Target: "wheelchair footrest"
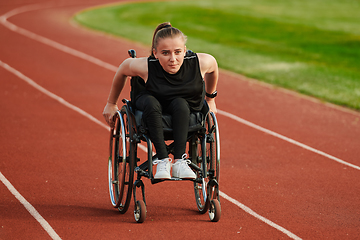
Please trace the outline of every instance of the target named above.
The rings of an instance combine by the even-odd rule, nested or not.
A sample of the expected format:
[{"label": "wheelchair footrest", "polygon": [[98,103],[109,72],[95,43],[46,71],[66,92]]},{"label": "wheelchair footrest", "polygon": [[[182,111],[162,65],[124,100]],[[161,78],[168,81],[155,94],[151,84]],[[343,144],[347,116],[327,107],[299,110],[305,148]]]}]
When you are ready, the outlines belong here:
[{"label": "wheelchair footrest", "polygon": [[166,181],[197,181],[197,179],[185,179],[172,177],[171,179],[151,179],[151,183],[154,184]]}]

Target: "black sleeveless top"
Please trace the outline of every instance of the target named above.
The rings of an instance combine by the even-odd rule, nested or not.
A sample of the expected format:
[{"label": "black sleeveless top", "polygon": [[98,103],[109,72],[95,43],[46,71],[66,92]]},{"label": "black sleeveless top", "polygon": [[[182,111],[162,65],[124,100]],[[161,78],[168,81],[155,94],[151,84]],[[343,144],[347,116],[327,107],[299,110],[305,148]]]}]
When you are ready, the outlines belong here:
[{"label": "black sleeveless top", "polygon": [[203,79],[201,75],[198,56],[189,50],[184,59],[184,61],[178,72],[174,74],[169,74],[163,69],[158,60],[153,57],[148,57],[148,78],[146,82],[146,91],[150,94],[157,98],[160,103],[164,103],[169,102],[176,98],[184,98],[188,103],[192,111],[201,111],[203,104],[203,100],[205,96],[205,87]]}]

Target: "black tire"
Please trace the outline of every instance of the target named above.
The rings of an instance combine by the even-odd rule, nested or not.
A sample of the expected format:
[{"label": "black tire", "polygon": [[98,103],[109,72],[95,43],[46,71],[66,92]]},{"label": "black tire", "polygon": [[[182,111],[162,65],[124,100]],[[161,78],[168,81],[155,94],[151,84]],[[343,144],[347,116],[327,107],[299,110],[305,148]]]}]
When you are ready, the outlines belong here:
[{"label": "black tire", "polygon": [[220,202],[216,199],[212,199],[210,203],[209,214],[210,219],[213,223],[214,222],[220,221],[219,220],[221,216],[221,209]]},{"label": "black tire", "polygon": [[[212,117],[209,112],[206,118],[205,124],[206,130],[206,138],[199,139],[195,145],[197,149],[197,153],[198,157],[197,165],[203,170],[201,175],[198,171],[197,176],[197,181],[194,182],[195,198],[199,212],[203,214],[207,211],[210,205],[210,199],[207,198],[207,185],[210,179],[216,178],[217,174],[218,175],[216,170],[217,168],[216,158],[217,154],[216,143],[216,136],[214,132],[214,122]],[[206,175],[203,173],[206,172]]]},{"label": "black tire", "polygon": [[[210,167],[209,174],[208,178],[216,180],[219,185],[220,177],[220,147],[219,130],[217,122],[217,120],[214,113],[211,112],[209,115],[209,120],[211,127],[207,128],[209,129],[209,134],[207,140],[207,141],[211,142],[209,144],[211,154],[209,155],[211,156],[209,160],[210,164]],[[219,186],[218,184],[217,188],[213,187],[208,194],[211,198],[211,199],[216,198],[220,204]]]},{"label": "black tire", "polygon": [[145,202],[143,200],[139,200],[135,202],[137,203],[136,204],[134,212],[134,216],[137,223],[143,223],[145,221],[146,217],[146,212],[147,214]]},{"label": "black tire", "polygon": [[219,143],[218,128],[216,119],[214,114],[213,113],[209,113],[207,121],[207,151],[209,151],[210,152],[208,160],[210,164],[209,168],[210,170],[209,174],[211,179],[215,179],[215,180],[219,181],[220,173],[220,156]]},{"label": "black tire", "polygon": [[118,113],[115,118],[115,126],[112,131],[113,137],[110,151],[112,151],[113,155],[111,159],[109,157],[109,188],[112,205],[120,211],[120,213],[124,213],[128,210],[132,194],[133,182],[134,175],[135,153],[136,145],[129,139],[132,137],[133,131],[131,120],[128,113],[127,107],[125,105]]}]

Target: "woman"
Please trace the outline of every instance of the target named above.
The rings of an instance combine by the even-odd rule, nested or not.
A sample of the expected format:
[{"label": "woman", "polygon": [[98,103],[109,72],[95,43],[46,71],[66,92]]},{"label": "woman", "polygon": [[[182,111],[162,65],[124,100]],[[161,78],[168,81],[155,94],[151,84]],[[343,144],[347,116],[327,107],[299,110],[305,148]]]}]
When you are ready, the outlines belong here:
[{"label": "woman", "polygon": [[[150,57],[134,58],[127,58],[119,67],[114,78],[108,100],[103,112],[105,119],[110,126],[114,126],[113,117],[118,110],[117,103],[120,94],[124,87],[127,77],[132,76],[140,76],[145,82],[146,89],[136,100],[136,108],[143,111],[143,119],[149,130],[150,137],[155,147],[157,154],[159,160],[154,161],[154,164],[158,164],[154,179],[171,179],[170,170],[172,165],[172,176],[178,178],[186,178],[195,179],[196,175],[187,164],[191,161],[185,159],[187,154],[185,154],[190,112],[201,110],[204,98],[206,93],[206,100],[212,112],[216,113],[216,107],[214,99],[217,93],[216,89],[218,78],[218,67],[215,58],[208,54],[202,53],[197,54],[193,53],[185,57],[186,53],[186,36],[179,30],[171,26],[170,23],[161,23],[156,29],[154,33],[152,47],[152,53]],[[174,155],[175,163],[169,158],[164,140],[162,121],[162,112],[172,115],[172,120],[174,143]]]}]

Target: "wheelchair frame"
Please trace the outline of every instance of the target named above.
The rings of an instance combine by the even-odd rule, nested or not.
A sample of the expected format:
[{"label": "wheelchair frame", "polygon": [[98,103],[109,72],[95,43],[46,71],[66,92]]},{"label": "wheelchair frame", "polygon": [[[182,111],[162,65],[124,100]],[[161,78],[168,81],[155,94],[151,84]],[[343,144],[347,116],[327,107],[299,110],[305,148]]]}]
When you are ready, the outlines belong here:
[{"label": "wheelchair frame", "polygon": [[[192,180],[186,179],[172,178],[168,180],[158,179],[154,179],[153,172],[153,160],[157,159],[156,154],[153,153],[152,143],[148,135],[146,130],[137,124],[135,116],[135,110],[130,100],[123,99],[124,106],[114,115],[115,127],[110,130],[110,154],[108,160],[108,179],[111,204],[121,212],[119,213],[125,213],[129,207],[131,198],[133,194],[135,204],[134,215],[136,222],[141,223],[145,221],[146,215],[145,187],[141,178],[144,177],[150,179],[152,184],[159,183],[165,181],[193,181],[194,185],[195,198],[198,210],[202,214],[208,211],[209,215],[211,221],[216,222],[220,220],[221,212],[219,189],[220,165],[220,152],[219,131],[216,117],[214,113],[208,111],[204,117],[203,125],[198,129],[188,133],[187,146],[188,155],[191,162],[189,165],[196,174],[196,179]],[[142,163],[138,166],[140,160],[137,156],[138,144],[142,142],[146,142],[147,156],[147,160]],[[169,153],[173,153],[173,141],[167,147]],[[139,201],[137,198],[137,189],[141,188],[141,197]],[[135,50],[129,50],[130,57],[136,57]],[[134,182],[134,173],[138,175]],[[133,77],[131,81],[137,81]]]}]

